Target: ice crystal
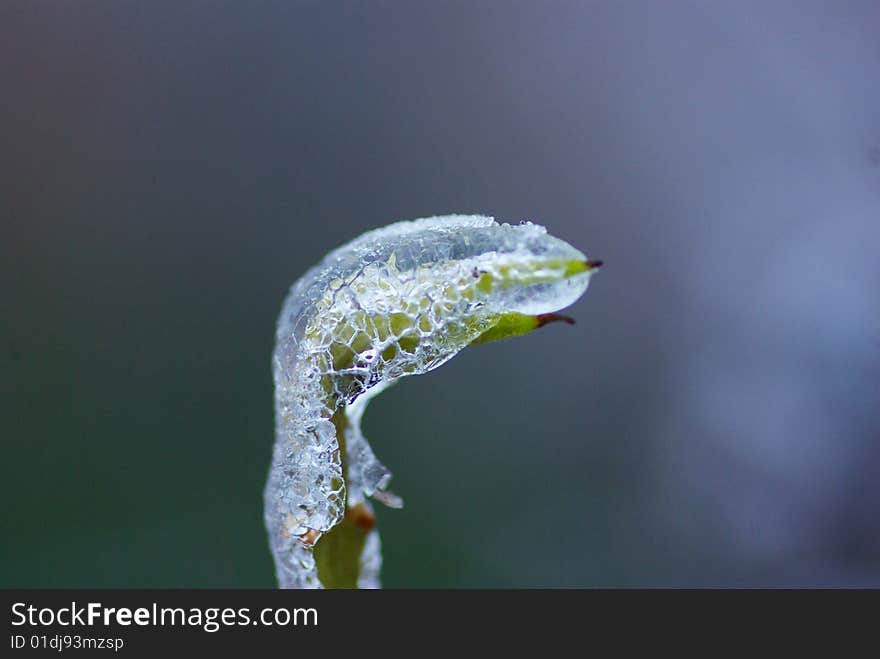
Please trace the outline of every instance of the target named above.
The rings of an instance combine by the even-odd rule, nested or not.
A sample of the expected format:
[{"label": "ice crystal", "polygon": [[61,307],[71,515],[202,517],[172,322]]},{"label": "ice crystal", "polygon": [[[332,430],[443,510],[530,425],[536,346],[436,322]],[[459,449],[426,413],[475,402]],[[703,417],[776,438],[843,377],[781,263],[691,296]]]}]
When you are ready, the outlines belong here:
[{"label": "ice crystal", "polygon": [[[393,506],[401,501],[386,489],[392,473],[378,461],[360,430],[360,420],[368,399],[401,377],[430,372],[514,314],[533,318],[569,306],[586,291],[592,271],[584,254],[533,224],[498,224],[490,217],[458,215],[400,222],[367,233],[332,252],[293,285],[278,320],[273,366],[275,389],[276,439],[265,495],[265,517],[279,582],[282,587],[321,587],[312,550],[321,537],[342,520],[348,507],[362,503],[369,512],[368,496]],[[371,529],[360,562],[359,587],[378,587],[381,558],[378,531]],[[345,415],[345,466],[337,436],[338,414]]]}]

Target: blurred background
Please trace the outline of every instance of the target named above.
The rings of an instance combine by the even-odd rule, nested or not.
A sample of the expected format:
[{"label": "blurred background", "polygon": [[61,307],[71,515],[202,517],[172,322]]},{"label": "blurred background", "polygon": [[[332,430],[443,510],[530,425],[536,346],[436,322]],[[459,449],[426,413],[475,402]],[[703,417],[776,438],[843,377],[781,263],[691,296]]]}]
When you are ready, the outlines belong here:
[{"label": "blurred background", "polygon": [[0,388],[1,586],[274,587],[275,581],[262,520],[262,492],[274,436],[270,360],[276,318],[289,285],[328,250],[371,228],[402,219],[459,211],[536,222],[606,264],[586,296],[569,310],[577,325],[558,324],[517,340],[469,349],[429,376],[405,380],[372,403],[364,428],[407,508],[379,511],[386,587],[880,585],[880,14],[876,0],[763,2],[632,1],[278,2],[5,2],[0,5],[0,219]]}]

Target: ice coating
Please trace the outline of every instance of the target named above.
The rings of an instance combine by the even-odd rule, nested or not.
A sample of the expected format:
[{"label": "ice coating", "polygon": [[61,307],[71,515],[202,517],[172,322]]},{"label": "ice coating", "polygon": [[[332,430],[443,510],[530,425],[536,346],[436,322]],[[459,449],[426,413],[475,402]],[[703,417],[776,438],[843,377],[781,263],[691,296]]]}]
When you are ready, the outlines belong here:
[{"label": "ice coating", "polygon": [[[504,314],[549,314],[570,305],[586,291],[592,270],[584,267],[587,256],[533,224],[499,224],[489,217],[456,215],[400,222],[367,233],[328,254],[292,286],[278,321],[273,366],[275,389],[276,437],[265,495],[265,517],[280,587],[320,587],[312,549],[322,536],[342,520],[347,506],[362,504],[370,511],[367,496],[395,506],[397,498],[385,490],[392,475],[377,459],[360,430],[360,419],[369,399],[401,377],[424,373],[440,366],[493,327]],[[359,587],[378,587],[381,559],[378,532],[370,530],[361,559]],[[343,452],[337,437],[338,415],[346,415]]]}]

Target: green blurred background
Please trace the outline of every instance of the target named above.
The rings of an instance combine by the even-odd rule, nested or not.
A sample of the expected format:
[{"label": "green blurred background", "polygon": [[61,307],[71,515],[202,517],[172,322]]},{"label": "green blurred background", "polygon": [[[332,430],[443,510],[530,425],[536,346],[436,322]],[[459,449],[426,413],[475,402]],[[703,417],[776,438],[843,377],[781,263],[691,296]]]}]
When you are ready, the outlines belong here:
[{"label": "green blurred background", "polygon": [[3,223],[0,358],[2,421],[0,586],[272,587],[275,581],[262,520],[262,491],[274,438],[270,356],[276,317],[289,285],[328,250],[371,228],[397,220],[451,212],[484,213],[506,221],[533,220],[607,265],[571,312],[578,325],[554,325],[521,339],[469,349],[432,375],[403,381],[371,404],[364,427],[407,507],[378,511],[387,587],[880,584],[878,499],[880,370],[880,95],[877,2],[187,2],[183,3],[5,2],[0,7],[0,215]]}]

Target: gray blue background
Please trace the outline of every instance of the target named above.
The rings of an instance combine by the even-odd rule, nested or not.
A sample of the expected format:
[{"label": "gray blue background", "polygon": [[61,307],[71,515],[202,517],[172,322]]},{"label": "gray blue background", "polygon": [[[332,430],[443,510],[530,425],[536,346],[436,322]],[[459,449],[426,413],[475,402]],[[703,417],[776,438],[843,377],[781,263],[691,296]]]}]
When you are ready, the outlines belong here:
[{"label": "gray blue background", "polygon": [[519,340],[472,348],[435,373],[403,382],[373,402],[364,426],[407,508],[378,511],[385,551],[384,582],[391,587],[742,585],[880,585],[880,40],[877,2],[485,1],[467,2],[3,2],[0,6],[0,451],[0,586],[273,586],[274,580],[262,521],[261,494],[274,434],[270,358],[276,317],[288,285],[328,250],[368,229],[401,219],[452,212],[482,213],[514,221],[530,218],[606,264],[585,298],[569,310],[577,326],[554,325]]}]

